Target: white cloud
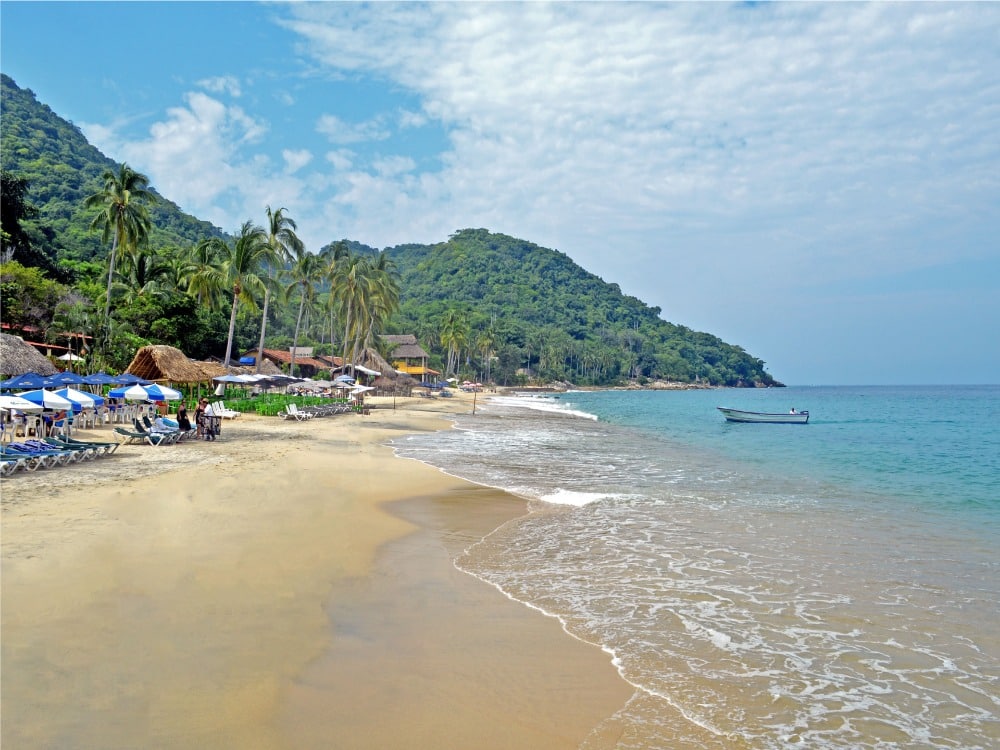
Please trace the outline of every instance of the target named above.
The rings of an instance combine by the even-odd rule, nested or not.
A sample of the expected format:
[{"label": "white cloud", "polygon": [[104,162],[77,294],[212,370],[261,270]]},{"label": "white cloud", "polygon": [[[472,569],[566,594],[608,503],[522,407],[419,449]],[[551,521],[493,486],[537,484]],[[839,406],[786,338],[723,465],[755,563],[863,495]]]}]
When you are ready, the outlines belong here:
[{"label": "white cloud", "polygon": [[[439,205],[410,194],[412,182],[397,183],[417,214],[439,213],[442,222],[473,224],[483,215],[514,218],[524,234],[556,242],[614,234],[627,225],[675,235],[687,226],[756,224],[767,238],[806,237],[815,251],[825,235],[840,239],[822,251],[829,272],[836,272],[843,247],[887,224],[938,211],[965,191],[968,178],[996,187],[983,149],[995,151],[987,135],[992,85],[986,56],[963,54],[977,22],[956,23],[954,8],[927,6],[791,6],[543,4],[424,5],[292,6],[298,20],[289,25],[309,40],[315,58],[338,69],[387,76],[419,94],[426,111],[451,129],[452,150],[444,156],[445,170],[427,178],[450,186],[430,193]],[[333,116],[323,130],[338,143],[362,138]],[[800,244],[774,245],[782,263],[800,266]],[[943,16],[951,19],[933,46],[906,29],[938,30]],[[970,123],[963,116],[968,106],[981,114]],[[357,192],[359,217],[365,214],[363,195]]]},{"label": "white cloud", "polygon": [[306,149],[300,149],[296,150],[290,149],[283,149],[282,154],[286,164],[285,171],[290,174],[297,172],[311,162],[313,158],[312,153]]},{"label": "white cloud", "polygon": [[317,120],[316,131],[326,137],[333,144],[347,144],[379,140],[383,140],[389,137],[389,131],[378,121],[374,120],[357,123],[349,123],[334,115],[324,114]]},{"label": "white cloud", "polygon": [[345,170],[350,169],[353,165],[354,156],[353,153],[345,149],[328,152],[325,157],[328,162],[337,170]]},{"label": "white cloud", "polygon": [[401,110],[399,113],[399,125],[400,129],[417,128],[427,125],[428,119],[424,113],[407,110]]},{"label": "white cloud", "polygon": [[243,149],[259,142],[267,130],[267,126],[238,107],[231,107],[201,92],[190,92],[185,97],[185,106],[169,108],[164,119],[150,126],[148,138],[123,144],[116,152],[149,175],[157,189],[184,209],[231,231],[249,214],[245,214],[246,195],[253,192],[253,186],[263,180],[273,185],[269,174],[273,168],[267,160],[245,154]]},{"label": "white cloud", "polygon": [[231,96],[238,98],[242,95],[241,86],[239,80],[233,76],[216,76],[198,81],[197,85],[212,93],[218,94],[227,93]]},{"label": "white cloud", "polygon": [[[323,115],[309,115],[323,141],[292,141],[280,127],[198,92],[151,129],[150,138],[123,151],[133,162],[142,157],[158,189],[229,228],[267,202],[288,206],[311,247],[345,235],[377,246],[442,240],[457,228],[483,226],[564,250],[586,267],[665,310],[666,316],[753,347],[753,329],[780,338],[787,323],[759,311],[800,281],[890,277],[899,271],[996,253],[1000,114],[996,64],[999,9],[991,4],[442,3],[299,3],[280,6],[284,26],[298,35],[312,62],[286,106],[321,100]],[[340,100],[323,89],[332,80],[376,91],[370,99]],[[436,154],[407,149],[430,127],[444,134]],[[217,91],[240,92],[236,80],[206,78]],[[115,134],[91,129],[108,142]]]}]

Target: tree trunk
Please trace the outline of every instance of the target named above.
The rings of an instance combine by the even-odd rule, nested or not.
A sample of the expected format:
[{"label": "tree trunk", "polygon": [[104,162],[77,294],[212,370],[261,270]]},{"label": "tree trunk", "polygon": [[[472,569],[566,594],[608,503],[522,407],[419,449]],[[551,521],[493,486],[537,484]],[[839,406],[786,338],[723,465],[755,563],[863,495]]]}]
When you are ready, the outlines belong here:
[{"label": "tree trunk", "polygon": [[269,289],[265,288],[265,293],[261,329],[257,353],[256,366],[256,373],[260,374],[261,362],[262,362],[268,311],[269,303]]},{"label": "tree trunk", "polygon": [[227,346],[223,365],[228,368],[231,361],[231,354],[233,343],[238,301],[238,294],[234,289],[234,296],[228,333]]},{"label": "tree trunk", "polygon": [[109,333],[110,305],[111,293],[117,250],[119,242],[119,233],[116,226],[110,257],[108,279],[106,294],[106,305],[104,315],[104,329],[105,345],[107,344],[107,340]]},{"label": "tree trunk", "polygon": [[293,340],[290,364],[290,370],[289,374],[293,376],[295,375],[295,360],[298,337],[300,329],[301,319],[303,314],[305,298],[305,294],[304,291],[300,299],[300,303]]}]

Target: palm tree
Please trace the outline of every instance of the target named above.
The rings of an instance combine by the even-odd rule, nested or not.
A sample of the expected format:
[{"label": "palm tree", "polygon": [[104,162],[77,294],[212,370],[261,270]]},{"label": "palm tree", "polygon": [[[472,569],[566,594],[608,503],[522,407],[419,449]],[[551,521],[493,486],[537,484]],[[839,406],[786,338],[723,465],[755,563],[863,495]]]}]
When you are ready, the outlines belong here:
[{"label": "palm tree", "polygon": [[446,374],[456,374],[460,363],[460,351],[468,345],[469,328],[466,315],[456,308],[446,310],[442,319],[440,331],[440,342],[447,350]]},{"label": "palm tree", "polygon": [[[102,233],[102,243],[113,237],[110,257],[103,328],[107,329],[110,316],[111,291],[118,248],[135,248],[147,241],[151,222],[145,203],[154,204],[157,200],[156,195],[148,188],[149,178],[131,169],[127,164],[122,163],[117,173],[109,169],[103,173],[102,178],[104,184],[102,190],[88,197],[84,204],[86,208],[100,208],[99,212],[93,219],[90,226],[91,230],[101,229]],[[108,337],[105,332],[105,344]]]},{"label": "palm tree", "polygon": [[[70,355],[85,355],[89,348],[86,342],[93,330],[94,315],[92,301],[74,291],[70,291],[59,300],[54,309],[52,326],[47,335],[47,339],[58,338],[65,338],[68,342]],[[79,339],[80,345],[78,350],[74,351],[75,339]]]},{"label": "palm tree", "polygon": [[487,328],[480,333],[476,341],[476,345],[483,359],[485,377],[485,381],[489,383],[491,376],[491,362],[496,350],[497,340],[497,334],[494,326],[491,323]]},{"label": "palm tree", "polygon": [[[285,215],[286,208],[282,208],[272,211],[271,206],[266,206],[267,224],[266,229],[268,246],[279,262],[291,262],[296,261],[302,257],[305,251],[304,245],[296,234],[297,225],[293,220]],[[257,372],[259,372],[263,355],[268,309],[271,290],[267,285],[264,291],[264,299],[261,328],[256,361]],[[294,368],[294,354],[292,364]]]},{"label": "palm tree", "polygon": [[320,279],[324,268],[323,259],[313,254],[305,253],[297,260],[287,274],[292,280],[289,286],[289,291],[299,291],[299,308],[294,332],[289,375],[295,375],[295,354],[302,320],[307,301],[312,301],[316,292],[316,284]]},{"label": "palm tree", "polygon": [[220,271],[226,282],[226,287],[232,290],[232,305],[225,358],[223,363],[227,368],[230,364],[238,305],[241,301],[254,305],[255,297],[264,293],[266,285],[262,275],[267,266],[277,264],[277,257],[267,242],[267,235],[262,228],[247,220],[243,225],[232,244],[223,244],[226,250]]},{"label": "palm tree", "polygon": [[334,296],[336,307],[344,324],[344,362],[354,362],[360,349],[371,345],[377,333],[399,306],[399,288],[398,275],[391,260],[383,253],[373,259],[368,256],[353,256],[347,251],[333,263],[330,270],[331,292]]},{"label": "palm tree", "polygon": [[331,379],[333,374],[335,343],[336,318],[340,309],[337,284],[339,275],[344,265],[350,257],[350,250],[343,241],[327,246],[320,255],[325,264],[323,271],[324,278],[330,284],[325,303],[326,310],[329,314],[331,353]]},{"label": "palm tree", "polygon": [[144,249],[122,254],[120,272],[125,282],[117,285],[116,296],[119,296],[126,305],[131,304],[137,297],[163,297],[167,291],[167,284],[171,267],[167,260],[157,252]]},{"label": "palm tree", "polygon": [[186,280],[186,290],[188,295],[194,298],[199,306],[204,306],[213,311],[221,309],[226,302],[227,283],[221,271],[223,262],[231,250],[226,241],[218,236],[201,241],[187,251],[186,260],[189,267],[189,274]]},{"label": "palm tree", "polygon": [[363,344],[365,348],[371,347],[377,334],[398,308],[400,295],[399,274],[395,264],[385,252],[381,252],[369,265],[368,272],[371,279],[369,300]]}]

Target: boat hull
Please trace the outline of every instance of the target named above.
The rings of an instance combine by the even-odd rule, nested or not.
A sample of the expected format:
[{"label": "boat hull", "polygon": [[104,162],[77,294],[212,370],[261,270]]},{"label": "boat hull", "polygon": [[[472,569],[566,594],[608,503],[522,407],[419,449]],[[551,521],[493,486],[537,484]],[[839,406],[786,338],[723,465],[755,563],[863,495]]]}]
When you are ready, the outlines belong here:
[{"label": "boat hull", "polygon": [[790,413],[762,413],[745,411],[721,407],[716,407],[725,416],[726,420],[731,422],[748,423],[793,424],[808,424],[809,411]]}]

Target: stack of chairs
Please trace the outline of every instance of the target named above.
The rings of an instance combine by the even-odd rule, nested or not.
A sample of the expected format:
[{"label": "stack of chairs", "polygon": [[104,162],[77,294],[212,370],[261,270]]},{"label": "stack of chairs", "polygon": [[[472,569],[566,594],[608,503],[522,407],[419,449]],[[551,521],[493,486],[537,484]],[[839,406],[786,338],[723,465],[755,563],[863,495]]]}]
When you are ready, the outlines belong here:
[{"label": "stack of chairs", "polygon": [[39,469],[47,469],[95,459],[102,456],[110,456],[117,448],[117,443],[75,440],[63,436],[44,438],[28,438],[0,447],[0,476],[6,477],[18,472],[33,472]]}]

